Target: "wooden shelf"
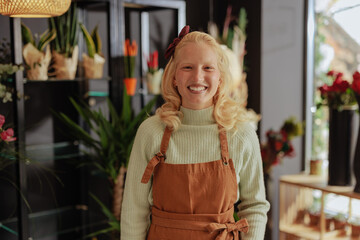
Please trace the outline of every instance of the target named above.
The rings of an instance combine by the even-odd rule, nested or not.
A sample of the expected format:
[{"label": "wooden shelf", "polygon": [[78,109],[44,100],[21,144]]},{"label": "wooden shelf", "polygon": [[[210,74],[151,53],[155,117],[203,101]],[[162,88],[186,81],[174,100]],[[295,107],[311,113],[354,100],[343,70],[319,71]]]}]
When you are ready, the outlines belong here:
[{"label": "wooden shelf", "polygon": [[280,182],[281,183],[285,183],[301,187],[306,187],[308,188],[320,190],[327,193],[331,193],[357,199],[360,199],[360,194],[358,193],[353,192],[354,187],[352,186],[331,186],[327,185],[327,180],[325,177],[321,177],[312,175],[303,174],[300,174],[296,175],[286,175],[281,177]]},{"label": "wooden shelf", "polygon": [[[320,229],[315,227],[311,227],[301,224],[291,224],[287,225],[284,225],[280,227],[280,233],[283,233],[288,234],[295,237],[308,239],[311,240],[320,240],[321,238],[319,233]],[[338,240],[350,240],[351,238],[350,236],[344,235],[343,231],[337,230],[334,231],[324,232],[324,239],[329,240],[335,239]]]},{"label": "wooden shelf", "polygon": [[[360,199],[360,194],[353,192],[353,186],[327,186],[327,178],[305,174],[298,174],[296,175],[285,175],[280,178],[280,202],[279,206],[280,228],[280,239],[289,240],[287,239],[326,240],[336,239],[339,240],[355,240],[350,237],[350,227],[346,230],[326,231],[325,222],[325,196],[329,193],[347,197],[349,198],[349,206],[347,214],[348,218],[351,217],[351,205],[352,199]],[[314,204],[313,190],[317,190],[321,191],[320,203],[320,218],[319,227],[311,227],[307,225],[308,221],[305,220],[305,214],[308,208]]]}]

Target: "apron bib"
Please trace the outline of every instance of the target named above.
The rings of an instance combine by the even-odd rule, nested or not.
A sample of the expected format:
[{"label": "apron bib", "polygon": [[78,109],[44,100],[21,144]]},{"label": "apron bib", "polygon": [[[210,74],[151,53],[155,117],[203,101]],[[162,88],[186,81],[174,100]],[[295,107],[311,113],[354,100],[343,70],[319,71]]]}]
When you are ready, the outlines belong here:
[{"label": "apron bib", "polygon": [[148,164],[141,181],[143,183],[147,183],[153,173],[153,183],[152,187],[153,195],[153,205],[151,211],[151,225],[148,233],[147,240],[234,240],[240,239],[239,231],[248,232],[248,224],[246,219],[242,219],[235,223],[233,216],[234,210],[234,204],[237,199],[237,186],[236,175],[232,159],[229,159],[228,146],[225,130],[219,133],[222,159],[210,162],[190,164],[169,164],[165,162],[166,158],[166,154],[171,134],[171,130],[166,127],[161,143],[160,152],[155,155]]}]

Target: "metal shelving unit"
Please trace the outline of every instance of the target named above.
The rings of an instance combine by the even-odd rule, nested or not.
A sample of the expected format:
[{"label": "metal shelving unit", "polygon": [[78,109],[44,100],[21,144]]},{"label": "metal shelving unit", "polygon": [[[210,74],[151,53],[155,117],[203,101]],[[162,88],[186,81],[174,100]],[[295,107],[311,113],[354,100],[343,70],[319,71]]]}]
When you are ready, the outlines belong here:
[{"label": "metal shelving unit", "polygon": [[[17,141],[16,148],[20,155],[29,157],[35,162],[18,161],[16,167],[16,181],[17,190],[13,190],[12,194],[17,194],[16,216],[0,220],[0,236],[10,240],[80,239],[93,230],[105,227],[106,223],[100,211],[93,211],[89,206],[89,185],[106,184],[92,179],[97,173],[85,168],[77,169],[69,163],[83,157],[79,150],[79,146],[60,134],[61,129],[48,134],[45,138],[53,139],[49,142],[43,142],[39,141],[35,144],[29,144],[29,116],[34,116],[33,108],[45,111],[41,106],[49,106],[56,111],[69,111],[70,115],[75,113],[69,110],[70,105],[62,101],[69,96],[77,96],[81,99],[110,97],[114,103],[115,107],[120,110],[123,86],[123,44],[127,36],[135,37],[140,44],[139,62],[137,66],[138,76],[141,80],[146,62],[143,58],[143,53],[147,54],[150,50],[150,29],[151,23],[150,14],[155,11],[170,10],[174,11],[176,26],[172,31],[174,38],[185,24],[185,1],[141,0],[72,0],[78,5],[80,21],[87,23],[89,11],[105,11],[107,16],[107,32],[106,41],[107,45],[108,77],[101,79],[88,79],[78,78],[74,80],[25,81],[22,72],[17,72],[14,79],[14,88],[21,96],[30,95],[30,100],[26,100],[22,97],[11,105],[13,109]],[[10,23],[13,63],[22,65],[21,18],[11,18]],[[132,19],[127,18],[129,12],[138,14],[137,28],[132,29],[126,29]],[[134,101],[141,108],[146,101],[153,96],[147,96],[143,94],[137,94],[141,103]],[[38,165],[56,172],[62,180],[58,181],[52,171],[42,171]],[[84,50],[84,44],[80,39],[79,48]],[[54,127],[61,127],[58,122],[53,121]],[[44,105],[30,105],[36,101]],[[43,183],[37,182],[38,178],[43,179]],[[48,109],[45,114],[50,114]],[[33,122],[38,121],[34,117]],[[35,135],[41,138],[41,134]],[[61,94],[62,98],[58,99]]]}]

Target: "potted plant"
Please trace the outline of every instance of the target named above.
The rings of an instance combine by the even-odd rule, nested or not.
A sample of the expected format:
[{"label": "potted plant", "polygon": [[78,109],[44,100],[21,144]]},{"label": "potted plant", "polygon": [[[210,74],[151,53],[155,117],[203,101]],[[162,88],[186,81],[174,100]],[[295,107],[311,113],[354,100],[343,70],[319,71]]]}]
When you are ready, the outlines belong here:
[{"label": "potted plant", "polygon": [[[119,115],[108,98],[107,102],[110,114],[109,118],[103,114],[101,110],[97,111],[92,109],[85,103],[77,103],[73,98],[71,101],[77,111],[93,134],[89,133],[63,113],[55,114],[69,127],[69,132],[75,139],[80,140],[80,142],[90,150],[84,152],[87,156],[85,164],[90,164],[106,175],[113,189],[113,201],[112,214],[118,222],[120,218],[125,173],[131,150],[137,129],[143,120],[146,118],[156,102],[156,98],[152,99],[136,116],[131,107],[131,100],[124,89],[122,106],[122,110]],[[109,225],[114,225],[113,220],[115,219],[110,219]],[[113,226],[106,231],[116,230]]]},{"label": "potted plant", "polygon": [[78,56],[79,52],[78,47],[78,26],[77,11],[76,4],[73,3],[72,5],[66,13],[58,17],[48,19],[51,31],[55,30],[57,34],[55,39],[51,43],[51,45],[53,60],[52,68],[54,69],[54,73],[51,73],[58,79],[73,79],[75,78],[78,62]]},{"label": "potted plant", "polygon": [[318,204],[313,204],[308,210],[307,208],[308,217],[309,215],[309,220],[308,225],[312,227],[319,227],[320,221],[320,208]]},{"label": "potted plant", "polygon": [[82,31],[87,47],[88,55],[84,53],[82,54],[83,60],[84,74],[86,78],[102,78],[103,74],[103,68],[105,61],[105,59],[102,53],[102,44],[98,31],[98,26],[95,27],[90,35],[85,26],[81,23],[80,22],[80,27]]},{"label": "potted plant", "polygon": [[156,95],[161,93],[161,88],[160,90],[161,85],[161,81],[163,72],[163,69],[158,67],[158,51],[154,51],[154,52],[150,54],[149,58],[147,60],[147,64],[148,70],[146,76],[146,80],[148,92],[151,94],[155,94]]},{"label": "potted plant", "polygon": [[223,30],[221,34],[219,33],[219,29],[214,22],[209,22],[208,27],[209,32],[221,45],[225,54],[229,60],[229,64],[230,72],[232,76],[232,91],[231,95],[235,98],[239,100],[241,106],[245,108],[247,104],[248,92],[248,86],[246,80],[247,75],[245,71],[244,58],[246,54],[245,44],[247,37],[246,32],[247,22],[248,24],[247,13],[245,8],[241,8],[237,16],[232,15],[232,6],[228,5],[225,20],[222,29]]},{"label": "potted plant", "polygon": [[352,218],[349,222],[349,223],[351,227],[351,237],[355,239],[359,239],[360,237],[360,217],[356,217]]},{"label": "potted plant", "polygon": [[48,80],[48,67],[50,63],[51,57],[50,48],[48,44],[50,42],[56,37],[56,33],[54,29],[50,30],[46,30],[40,37],[38,43],[36,43],[33,35],[30,29],[26,25],[22,23],[21,25],[22,39],[24,47],[23,48],[23,55],[26,65],[26,78],[30,80]]},{"label": "potted plant", "polygon": [[345,230],[345,228],[347,224],[347,218],[345,214],[343,213],[339,213],[337,214],[333,217],[334,223],[334,229],[337,230]]},{"label": "potted plant", "polygon": [[263,163],[264,170],[264,174],[266,175],[270,174],[272,167],[280,163],[284,157],[290,157],[294,156],[294,149],[291,140],[295,137],[303,135],[303,123],[298,121],[297,121],[295,117],[290,117],[285,120],[280,130],[281,131],[275,131],[271,129],[266,132],[267,143],[261,144],[261,152]]},{"label": "potted plant", "polygon": [[135,40],[134,39],[130,45],[130,39],[126,39],[125,41],[124,48],[124,59],[125,75],[124,84],[128,95],[132,96],[135,94],[136,88],[137,79],[135,77],[135,56],[136,58],[138,48]]},{"label": "potted plant", "polygon": [[18,71],[23,70],[23,66],[10,63],[11,56],[10,43],[5,41],[7,40],[3,39],[0,43],[0,100],[4,103],[11,102],[13,98],[13,94],[14,90],[12,86],[11,87],[12,83],[11,75]]},{"label": "potted plant", "polygon": [[[343,78],[343,73],[335,71],[330,71],[326,74],[332,82],[331,85],[325,84],[317,89],[321,92],[321,102],[317,105],[326,105],[329,109],[329,141],[328,162],[329,160],[328,169],[328,185],[346,186],[351,184],[351,175],[350,171],[351,159],[350,160],[351,152],[350,146],[353,132],[353,118],[356,108],[357,108],[354,94],[350,87],[350,83]],[[338,159],[342,159],[342,161],[338,161]]]}]

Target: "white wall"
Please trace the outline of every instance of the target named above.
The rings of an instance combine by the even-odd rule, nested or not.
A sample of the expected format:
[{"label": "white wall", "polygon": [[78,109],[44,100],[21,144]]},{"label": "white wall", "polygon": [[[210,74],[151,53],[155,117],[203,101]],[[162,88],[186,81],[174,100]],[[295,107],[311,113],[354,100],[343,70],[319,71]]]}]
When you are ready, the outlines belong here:
[{"label": "white wall", "polygon": [[[303,98],[303,40],[304,2],[297,0],[263,0],[262,9],[262,44],[261,95],[261,140],[265,142],[265,132],[271,128],[278,130],[281,126],[284,120],[291,116],[295,116],[298,120],[302,120]],[[279,239],[278,233],[279,221],[278,211],[279,179],[280,175],[299,173],[301,169],[301,155],[302,149],[301,138],[296,138],[293,142],[296,153],[296,156],[292,158],[285,158],[282,164],[275,167],[272,171],[272,180],[269,186],[269,195],[272,206],[272,219],[268,219],[272,222],[272,239]]]}]

